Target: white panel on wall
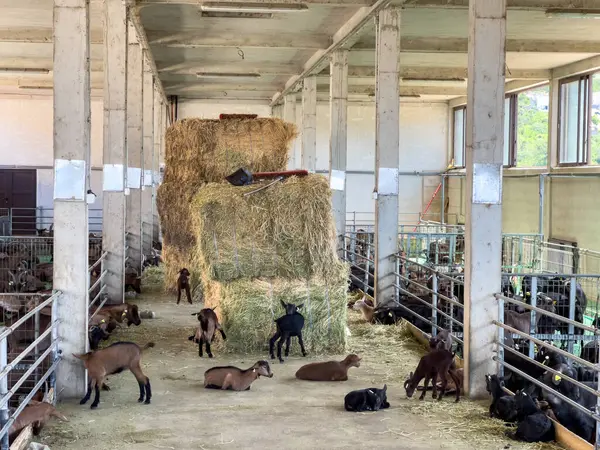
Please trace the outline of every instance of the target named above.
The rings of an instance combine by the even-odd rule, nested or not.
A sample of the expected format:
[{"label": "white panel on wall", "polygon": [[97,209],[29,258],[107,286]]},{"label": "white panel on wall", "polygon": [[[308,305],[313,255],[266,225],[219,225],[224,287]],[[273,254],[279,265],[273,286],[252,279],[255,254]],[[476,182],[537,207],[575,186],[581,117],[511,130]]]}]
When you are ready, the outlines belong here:
[{"label": "white panel on wall", "polygon": [[[0,98],[0,149],[0,165],[11,166],[53,166],[53,97]],[[102,166],[102,143],[103,103],[101,99],[91,99],[91,137],[92,167]]]}]

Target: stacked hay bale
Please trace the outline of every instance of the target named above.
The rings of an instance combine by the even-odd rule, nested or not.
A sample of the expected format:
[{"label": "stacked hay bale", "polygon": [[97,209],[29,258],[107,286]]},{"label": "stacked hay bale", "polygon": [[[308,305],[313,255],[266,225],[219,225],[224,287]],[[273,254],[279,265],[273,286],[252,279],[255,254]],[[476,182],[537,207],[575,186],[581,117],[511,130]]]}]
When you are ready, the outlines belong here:
[{"label": "stacked hay bale", "polygon": [[304,338],[307,349],[312,352],[342,352],[345,346],[347,267],[337,259],[335,245],[335,231],[331,209],[331,194],[326,177],[316,175],[300,178],[294,177],[255,193],[260,184],[235,188],[222,180],[241,166],[253,172],[285,170],[289,145],[295,134],[295,127],[276,119],[260,119],[225,121],[207,121],[195,119],[177,123],[168,130],[165,181],[159,190],[159,209],[164,238],[163,253],[166,265],[166,279],[174,282],[178,270],[185,265],[193,273],[193,282],[202,281],[205,305],[215,309],[228,333],[227,346],[228,350],[245,352],[264,351],[275,328],[274,319],[284,313],[279,300],[305,305],[302,310],[306,320]]}]

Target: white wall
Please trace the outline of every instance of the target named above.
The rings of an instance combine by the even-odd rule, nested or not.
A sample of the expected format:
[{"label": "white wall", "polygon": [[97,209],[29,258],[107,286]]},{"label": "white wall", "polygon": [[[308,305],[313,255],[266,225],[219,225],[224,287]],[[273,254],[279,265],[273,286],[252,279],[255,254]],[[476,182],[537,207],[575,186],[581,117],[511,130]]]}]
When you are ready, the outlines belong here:
[{"label": "white wall", "polygon": [[[52,172],[53,160],[53,100],[52,96],[24,97],[0,97],[0,162],[0,166],[8,167],[17,166],[25,166],[29,168],[37,168],[37,206],[45,208],[53,208],[53,176]],[[102,164],[103,114],[103,105],[102,100],[93,98],[91,102],[91,161],[92,167],[100,168]],[[101,171],[93,170],[91,176],[91,188],[99,196],[91,209],[101,208],[102,196],[101,198],[102,182]]]}]

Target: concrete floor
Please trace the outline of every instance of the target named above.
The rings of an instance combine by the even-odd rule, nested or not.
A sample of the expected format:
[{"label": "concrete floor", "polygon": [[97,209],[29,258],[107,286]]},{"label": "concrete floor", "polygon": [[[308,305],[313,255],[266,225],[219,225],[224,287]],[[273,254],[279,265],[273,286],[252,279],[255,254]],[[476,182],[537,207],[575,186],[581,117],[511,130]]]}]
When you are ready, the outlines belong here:
[{"label": "concrete floor", "polygon": [[[463,400],[456,406],[450,397],[441,403],[433,402],[429,394],[424,402],[404,397],[403,381],[419,360],[418,348],[412,340],[395,335],[396,341],[390,341],[389,327],[368,328],[352,311],[349,350],[363,356],[362,367],[351,369],[349,381],[341,383],[314,383],[297,381],[293,376],[297,368],[314,358],[290,357],[285,364],[272,363],[274,378],[257,380],[250,391],[240,393],[204,390],[202,384],[204,370],[214,365],[231,364],[246,367],[267,355],[235,357],[216,350],[214,360],[197,358],[197,348],[187,340],[197,320],[189,314],[198,310],[198,305],[175,305],[174,299],[159,295],[146,295],[133,300],[143,309],[151,309],[157,313],[157,319],[143,321],[142,326],[118,331],[118,340],[130,340],[142,344],[152,340],[158,345],[144,353],[143,368],[151,380],[154,394],[151,405],[137,404],[138,387],[132,374],[125,373],[109,377],[110,392],[102,392],[100,406],[95,412],[73,400],[62,403],[59,408],[71,419],[69,423],[51,422],[38,439],[55,450],[148,449],[318,449],[344,448],[467,449],[542,448],[537,446],[521,446],[503,437],[504,427],[497,422],[485,419],[488,402],[474,403]],[[375,413],[349,413],[343,410],[343,397],[349,390],[381,385],[388,383],[388,399],[392,408]]]}]

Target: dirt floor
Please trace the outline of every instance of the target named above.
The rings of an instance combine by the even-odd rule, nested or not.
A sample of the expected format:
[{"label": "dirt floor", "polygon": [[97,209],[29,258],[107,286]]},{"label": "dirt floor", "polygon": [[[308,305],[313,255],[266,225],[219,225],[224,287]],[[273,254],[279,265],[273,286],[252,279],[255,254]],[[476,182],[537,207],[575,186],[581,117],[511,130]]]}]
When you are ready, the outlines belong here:
[{"label": "dirt floor", "polygon": [[[140,296],[130,301],[137,303],[141,310],[150,309],[156,313],[156,318],[117,332],[114,340],[128,340],[143,344],[152,340],[158,345],[144,353],[143,367],[153,386],[152,405],[137,404],[138,386],[132,374],[124,373],[109,377],[110,392],[102,392],[100,407],[93,411],[74,400],[62,402],[59,409],[71,419],[69,423],[51,422],[37,440],[50,446],[52,450],[149,449],[322,449],[345,448],[446,449],[549,449],[554,447],[537,445],[522,445],[503,437],[505,427],[500,422],[487,419],[488,402],[475,403],[462,399],[458,405],[449,396],[439,403],[428,395],[425,401],[406,398],[403,383],[409,372],[416,367],[421,349],[400,327],[373,326],[361,323],[359,316],[350,311],[350,336],[348,350],[363,356],[361,368],[351,368],[349,381],[336,383],[314,383],[295,380],[294,373],[302,364],[324,358],[297,356],[297,342],[292,345],[293,354],[284,364],[272,362],[273,378],[259,378],[250,391],[240,392],[205,390],[202,385],[204,371],[214,365],[232,364],[244,368],[268,355],[228,355],[216,346],[214,359],[198,358],[197,346],[187,340],[198,321],[190,313],[200,310],[198,305],[176,304],[174,298],[158,294]],[[388,399],[392,408],[374,413],[350,413],[343,410],[343,398],[350,390],[369,387],[382,387],[385,382],[388,386]],[[342,355],[329,355],[337,360]]]}]

